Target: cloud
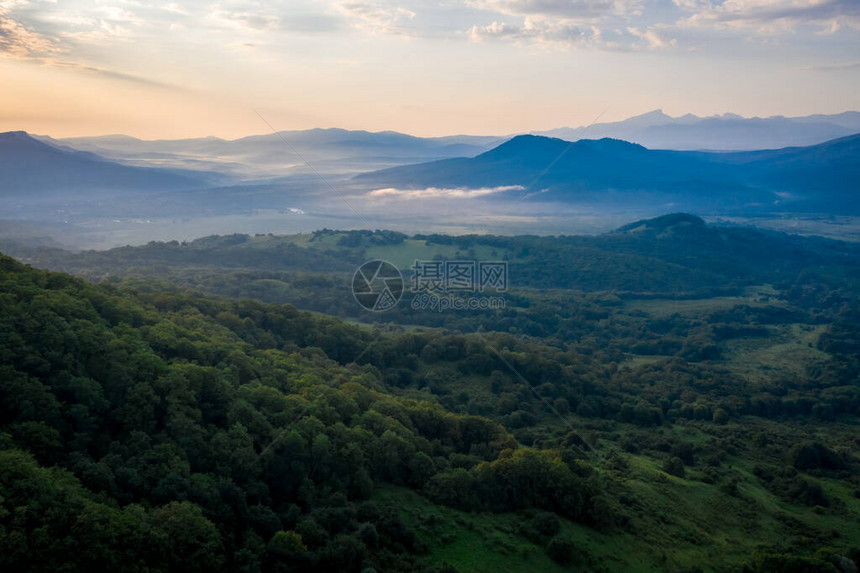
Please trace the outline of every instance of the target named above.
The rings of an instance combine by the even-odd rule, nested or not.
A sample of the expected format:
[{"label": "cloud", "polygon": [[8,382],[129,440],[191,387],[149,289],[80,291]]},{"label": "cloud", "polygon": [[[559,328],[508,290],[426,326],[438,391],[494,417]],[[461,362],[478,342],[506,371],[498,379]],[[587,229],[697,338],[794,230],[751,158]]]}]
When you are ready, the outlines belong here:
[{"label": "cloud", "polygon": [[473,41],[504,40],[520,45],[533,45],[551,49],[566,50],[577,48],[585,48],[618,51],[667,49],[676,46],[676,40],[665,36],[654,27],[637,28],[629,26],[622,29],[613,29],[606,33],[597,25],[582,25],[570,20],[554,20],[526,18],[522,25],[513,25],[501,22],[494,22],[487,26],[475,26],[467,32]]},{"label": "cloud", "polygon": [[609,15],[624,15],[641,13],[641,0],[476,0],[470,3],[473,7],[503,14],[529,17],[542,16],[578,20],[591,20]]},{"label": "cloud", "polygon": [[81,64],[74,62],[47,60],[43,60],[43,64],[53,67],[69,69],[96,75],[106,78],[135,83],[152,87],[178,89],[177,87],[139,76],[107,69]]},{"label": "cloud", "polygon": [[523,191],[525,188],[519,185],[513,185],[488,188],[487,187],[474,189],[462,188],[437,188],[433,187],[422,189],[409,189],[387,188],[374,190],[368,193],[367,197],[378,199],[385,199],[389,198],[398,199],[472,198],[510,191]]},{"label": "cloud", "polygon": [[163,10],[176,14],[183,15],[187,15],[189,14],[188,10],[179,4],[175,3],[173,3],[162,6]]},{"label": "cloud", "polygon": [[86,10],[65,9],[60,7],[43,9],[36,17],[28,13],[30,23],[63,43],[65,51],[73,48],[78,44],[96,44],[101,47],[107,42],[128,40],[132,38],[134,30],[146,25],[145,21],[135,13],[117,7],[105,6],[99,6]]},{"label": "cloud", "polygon": [[667,39],[662,36],[653,28],[640,29],[633,27],[627,27],[627,32],[632,35],[643,40],[647,43],[647,47],[651,49],[661,49],[676,45],[676,39]]},{"label": "cloud", "polygon": [[346,1],[336,4],[335,9],[346,17],[357,29],[373,34],[411,35],[415,32],[409,31],[403,24],[416,16],[415,12],[399,6],[388,7],[377,3],[354,1]]},{"label": "cloud", "polygon": [[466,33],[473,41],[494,40],[504,40],[520,45],[532,45],[564,50],[576,48],[592,48],[608,50],[641,50],[658,49],[674,46],[676,41],[657,33],[656,26],[650,24],[635,26],[630,24],[643,18],[643,5],[641,0],[472,0],[469,5],[482,10],[495,12],[499,18],[486,25],[474,25]]},{"label": "cloud", "polygon": [[278,28],[280,23],[280,16],[260,10],[228,9],[222,7],[221,5],[216,4],[211,7],[210,13],[210,17],[222,23],[237,27],[244,28],[254,31],[258,31],[273,30]]},{"label": "cloud", "polygon": [[602,44],[602,33],[597,27],[585,27],[569,21],[553,21],[541,19],[526,18],[522,25],[513,25],[502,22],[494,22],[486,26],[473,26],[468,33],[473,41],[494,40],[508,40],[520,44],[537,44],[545,46],[560,48],[566,48],[574,46],[598,45]]},{"label": "cloud", "polygon": [[495,14],[491,23],[475,23],[465,34],[473,41],[493,40],[566,50],[581,48],[612,50],[660,50],[676,48],[682,41],[688,48],[713,38],[713,33],[731,37],[740,35],[765,41],[767,37],[793,33],[803,28],[821,35],[828,35],[843,29],[860,30],[860,0],[675,0],[660,3],[641,0],[465,0],[473,8]]},{"label": "cloud", "polygon": [[[27,6],[28,2],[18,1],[0,2],[0,56],[29,61],[42,66],[72,70],[107,78],[160,88],[173,87],[162,83],[135,75],[71,61],[58,59],[68,56],[70,51],[67,46],[61,43],[63,40],[89,38],[94,34],[110,34],[111,28],[102,27],[106,20],[93,20],[79,16],[68,19],[71,24],[89,26],[95,24],[99,27],[89,32],[89,36],[84,32],[77,33],[69,32],[52,37],[34,30],[10,16],[10,9]],[[132,13],[121,9],[109,7],[100,7],[107,19],[139,23],[138,18]]]},{"label": "cloud", "polygon": [[47,55],[57,53],[59,49],[53,40],[36,32],[9,16],[4,6],[0,4],[0,55],[20,59],[27,59],[43,57]]},{"label": "cloud", "polygon": [[706,3],[693,0],[674,0],[677,6],[694,13],[678,23],[682,27],[711,27],[719,29],[752,29],[761,34],[770,35],[793,32],[800,27],[812,27],[823,33],[832,33],[844,28],[860,29],[860,3],[856,0],[726,0],[722,2]]},{"label": "cloud", "polygon": [[709,4],[708,0],[673,0],[673,3],[678,7],[689,10],[698,10],[702,8],[707,7]]},{"label": "cloud", "polygon": [[860,68],[860,60],[854,60],[856,61],[828,64],[823,64],[801,67],[800,69],[804,71],[837,71],[857,69]]},{"label": "cloud", "polygon": [[100,6],[97,11],[104,15],[104,19],[113,22],[121,22],[138,26],[144,24],[144,21],[133,12],[117,6]]}]

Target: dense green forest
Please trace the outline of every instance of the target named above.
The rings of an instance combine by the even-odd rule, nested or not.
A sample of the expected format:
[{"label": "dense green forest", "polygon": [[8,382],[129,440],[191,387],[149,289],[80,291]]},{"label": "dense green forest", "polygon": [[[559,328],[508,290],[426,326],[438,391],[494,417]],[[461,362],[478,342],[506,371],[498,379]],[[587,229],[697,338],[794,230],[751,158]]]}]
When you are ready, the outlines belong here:
[{"label": "dense green forest", "polygon": [[[40,270],[0,255],[0,569],[11,571],[646,571],[852,572],[860,561],[860,474],[858,418],[860,414],[860,247],[842,242],[707,225],[691,215],[674,215],[632,224],[600,237],[407,236],[390,232],[322,232],[292,237],[238,235],[76,254],[6,242],[1,248],[35,266],[70,272],[91,280]],[[389,259],[406,271],[414,260],[469,258],[509,262],[511,286],[505,309],[445,313],[416,311],[403,304],[385,315],[362,311],[348,291],[355,267],[371,258]]]}]

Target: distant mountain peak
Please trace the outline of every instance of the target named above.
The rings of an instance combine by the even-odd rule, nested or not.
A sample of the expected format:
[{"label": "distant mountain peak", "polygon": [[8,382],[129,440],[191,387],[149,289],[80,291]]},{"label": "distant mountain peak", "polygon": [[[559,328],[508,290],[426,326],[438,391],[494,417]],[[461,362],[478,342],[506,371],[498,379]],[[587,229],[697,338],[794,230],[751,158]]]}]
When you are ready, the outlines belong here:
[{"label": "distant mountain peak", "polygon": [[527,134],[515,136],[502,144],[482,154],[478,157],[497,157],[509,155],[517,155],[525,153],[543,153],[550,152],[555,149],[562,149],[570,144],[570,142],[551,137],[536,135]]},{"label": "distant mountain peak", "polygon": [[503,149],[507,152],[517,152],[525,150],[536,150],[550,148],[561,148],[573,147],[597,149],[597,150],[646,149],[641,145],[620,139],[607,137],[596,139],[582,139],[572,142],[557,138],[531,134],[516,136],[495,148],[487,152],[488,153]]},{"label": "distant mountain peak", "polygon": [[529,134],[523,134],[521,135],[517,135],[513,137],[505,143],[520,142],[524,142],[545,140],[562,141],[557,138],[550,137],[541,135]]},{"label": "distant mountain peak", "polygon": [[57,147],[48,144],[34,137],[25,131],[19,130],[0,133],[0,144],[3,144],[5,153],[9,153],[16,149],[39,150],[52,150],[60,151]]},{"label": "distant mountain peak", "polygon": [[21,130],[12,131],[4,132],[0,133],[0,140],[7,141],[25,141],[29,140],[34,141],[38,141],[25,131]]},{"label": "distant mountain peak", "polygon": [[0,132],[0,196],[30,195],[41,192],[56,191],[107,189],[111,190],[176,189],[199,188],[205,185],[200,181],[166,170],[133,167],[115,163],[92,153],[76,151],[39,140],[23,131]]},{"label": "distant mountain peak", "polygon": [[702,227],[706,226],[705,221],[699,217],[688,213],[672,213],[658,217],[637,221],[623,226],[617,229],[614,233],[625,234],[623,233],[656,232],[663,232],[681,228],[698,227]]},{"label": "distant mountain peak", "polygon": [[637,116],[634,116],[628,119],[649,118],[664,118],[671,119],[671,116],[664,113],[662,109],[656,109],[649,112],[644,113]]},{"label": "distant mountain peak", "polygon": [[611,137],[639,143],[650,149],[740,151],[784,148],[790,146],[810,146],[860,131],[860,113],[849,112],[833,115],[813,115],[805,117],[746,117],[733,113],[714,114],[703,117],[688,114],[678,117],[672,117],[657,109],[622,121],[607,123],[601,123],[575,128],[568,127],[533,133],[571,140],[590,138]]},{"label": "distant mountain peak", "polygon": [[664,113],[662,109],[658,109],[631,117],[621,122],[621,123],[628,125],[637,125],[646,126],[663,124],[673,121],[674,118]]},{"label": "distant mountain peak", "polygon": [[643,146],[618,139],[611,138],[593,139],[583,139],[573,142],[550,137],[529,134],[516,136],[477,157],[484,160],[499,160],[516,159],[531,163],[540,163],[544,164],[556,157],[569,156],[577,151],[581,151],[591,155],[595,153],[608,156],[613,155],[626,156],[648,151]]},{"label": "distant mountain peak", "polygon": [[575,142],[575,145],[583,147],[590,147],[594,149],[609,151],[628,150],[646,150],[645,147],[639,144],[616,138],[605,137],[600,139],[583,139]]}]

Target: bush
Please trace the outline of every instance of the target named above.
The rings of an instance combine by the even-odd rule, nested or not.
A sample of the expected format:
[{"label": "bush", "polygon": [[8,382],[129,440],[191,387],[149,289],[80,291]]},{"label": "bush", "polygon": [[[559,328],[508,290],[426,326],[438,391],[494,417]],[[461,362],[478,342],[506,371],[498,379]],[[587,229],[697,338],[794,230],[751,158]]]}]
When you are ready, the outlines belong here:
[{"label": "bush", "polygon": [[841,456],[836,452],[818,442],[811,442],[802,444],[794,447],[791,452],[791,464],[796,468],[800,470],[820,469],[833,470],[845,469],[845,463]]},{"label": "bush", "polygon": [[683,461],[678,456],[670,456],[664,462],[662,468],[664,472],[674,476],[683,478],[685,475],[685,469]]},{"label": "bush", "polygon": [[540,512],[531,520],[534,528],[541,536],[551,537],[557,535],[561,529],[561,522],[555,514],[548,512]]},{"label": "bush", "polygon": [[546,548],[547,555],[556,562],[563,565],[568,564],[571,562],[573,556],[574,546],[570,540],[560,536],[556,536],[549,541]]}]

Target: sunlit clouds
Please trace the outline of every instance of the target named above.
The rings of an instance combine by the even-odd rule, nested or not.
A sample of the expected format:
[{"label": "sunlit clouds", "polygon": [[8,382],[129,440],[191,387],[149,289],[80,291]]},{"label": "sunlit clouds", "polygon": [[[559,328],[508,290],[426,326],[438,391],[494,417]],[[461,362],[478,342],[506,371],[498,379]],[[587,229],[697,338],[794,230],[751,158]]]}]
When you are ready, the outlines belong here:
[{"label": "sunlit clouds", "polygon": [[[319,127],[403,131],[421,135],[464,133],[504,134],[585,124],[606,108],[605,120],[616,120],[660,107],[677,115],[733,112],[750,115],[827,113],[859,107],[860,4],[855,0],[527,0],[300,0],[288,1],[234,0],[146,3],[136,0],[105,1],[0,0],[0,66],[4,87],[0,128],[66,135],[124,132],[145,137],[216,135],[234,137],[266,131],[253,111],[261,109],[279,130]],[[77,110],[61,125],[24,118],[57,116],[34,105]],[[99,95],[69,103],[68,99],[83,93]]]}]

